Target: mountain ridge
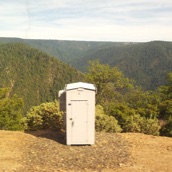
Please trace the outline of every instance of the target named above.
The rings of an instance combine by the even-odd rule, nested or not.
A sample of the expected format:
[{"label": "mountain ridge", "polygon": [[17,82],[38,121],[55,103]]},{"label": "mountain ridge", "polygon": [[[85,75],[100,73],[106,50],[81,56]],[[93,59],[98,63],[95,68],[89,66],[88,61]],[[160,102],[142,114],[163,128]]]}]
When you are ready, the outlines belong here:
[{"label": "mountain ridge", "polygon": [[116,66],[123,72],[125,76],[136,81],[136,84],[146,90],[154,90],[158,87],[166,83],[166,77],[168,73],[172,71],[172,42],[162,41],[140,42],[114,42],[82,41],[77,41],[55,40],[44,40],[12,38],[0,38],[0,44],[11,42],[20,42],[28,45],[39,50],[59,59],[71,66],[83,72],[87,71],[88,61],[98,59],[101,63],[105,64],[109,64],[111,66]]}]

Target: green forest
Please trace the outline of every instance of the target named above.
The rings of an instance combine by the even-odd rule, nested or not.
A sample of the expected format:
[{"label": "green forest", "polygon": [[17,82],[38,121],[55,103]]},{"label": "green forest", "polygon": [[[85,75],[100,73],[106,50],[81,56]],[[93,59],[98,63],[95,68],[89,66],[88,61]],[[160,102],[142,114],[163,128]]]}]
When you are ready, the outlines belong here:
[{"label": "green forest", "polygon": [[145,42],[141,43],[137,42],[104,42],[82,41],[75,41],[53,40],[43,40],[31,39],[9,38],[4,38],[0,37],[0,44],[15,43],[21,43],[37,49],[43,52],[64,62],[78,70],[83,72],[87,72],[89,61],[99,59],[100,63],[110,65],[111,67],[116,66],[123,72],[125,76],[131,79],[135,80],[136,84],[141,87],[145,90],[156,90],[156,88],[164,84],[166,81],[167,74],[172,71],[172,42],[158,41]]},{"label": "green forest", "polygon": [[[29,130],[50,129],[59,130],[63,128],[63,112],[59,112],[58,91],[64,88],[65,84],[73,82],[87,82],[95,84],[97,88],[96,103],[96,131],[113,132],[137,132],[154,135],[159,135],[172,136],[172,70],[165,70],[168,65],[170,66],[171,58],[171,47],[169,47],[167,51],[163,49],[164,52],[168,52],[165,59],[161,61],[155,61],[153,66],[159,65],[159,74],[157,77],[161,77],[160,75],[166,75],[163,80],[163,84],[158,86],[152,90],[143,88],[132,78],[127,77],[118,65],[113,65],[108,63],[102,62],[101,57],[98,61],[94,58],[90,59],[88,64],[87,69],[84,73],[80,72],[73,67],[64,63],[60,60],[47,54],[24,43],[20,42],[21,43],[2,43],[0,46],[0,129],[7,130]],[[152,57],[156,56],[158,60],[161,55],[155,53],[161,48],[157,48],[154,52],[150,50]],[[160,66],[164,64],[164,71]],[[118,44],[118,48],[122,45]]]},{"label": "green forest", "polygon": [[58,90],[63,88],[66,83],[74,82],[80,80],[82,80],[83,74],[75,69],[67,65],[60,61],[56,58],[50,57],[46,54],[36,49],[30,47],[21,43],[14,43],[9,44],[4,44],[0,45],[0,88],[9,87],[9,96],[16,94],[24,100],[25,104],[24,109],[27,110],[33,105],[37,105],[41,103],[41,102],[45,102],[54,100],[58,98]]}]

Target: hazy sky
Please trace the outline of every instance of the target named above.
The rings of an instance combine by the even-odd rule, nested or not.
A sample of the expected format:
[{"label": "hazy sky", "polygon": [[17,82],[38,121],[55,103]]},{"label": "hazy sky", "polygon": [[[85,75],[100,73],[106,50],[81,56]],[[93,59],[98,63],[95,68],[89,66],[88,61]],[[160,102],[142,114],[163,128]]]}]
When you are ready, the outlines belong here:
[{"label": "hazy sky", "polygon": [[172,41],[172,0],[0,0],[0,37],[17,37],[21,38],[44,39],[74,40],[108,41],[122,41],[129,42],[141,41],[145,42],[155,40],[159,40]]}]

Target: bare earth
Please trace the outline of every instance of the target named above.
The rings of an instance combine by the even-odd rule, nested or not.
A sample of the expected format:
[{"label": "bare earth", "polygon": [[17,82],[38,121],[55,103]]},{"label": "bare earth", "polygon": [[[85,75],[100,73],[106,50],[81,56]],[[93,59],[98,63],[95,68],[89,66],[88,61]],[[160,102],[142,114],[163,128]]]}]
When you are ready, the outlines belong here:
[{"label": "bare earth", "polygon": [[172,138],[150,136],[150,135],[127,133],[118,134],[106,133],[96,133],[96,144],[92,146],[65,146],[65,133],[61,132],[46,131],[32,132],[28,133],[5,131],[0,131],[0,172],[49,172],[65,172],[63,171],[76,172],[82,171],[89,172],[138,172],[172,172]]}]

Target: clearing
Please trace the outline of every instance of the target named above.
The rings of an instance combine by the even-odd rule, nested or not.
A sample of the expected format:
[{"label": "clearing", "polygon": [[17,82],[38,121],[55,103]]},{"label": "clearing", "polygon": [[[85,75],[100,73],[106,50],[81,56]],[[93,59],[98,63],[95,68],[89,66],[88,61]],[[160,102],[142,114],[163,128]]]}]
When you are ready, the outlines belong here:
[{"label": "clearing", "polygon": [[147,135],[138,133],[96,133],[96,144],[92,146],[65,146],[65,135],[63,132],[45,131],[30,132],[28,133],[9,131],[4,131],[0,130],[0,172],[32,172],[30,171],[38,172],[76,172],[82,171],[89,172],[163,172],[171,172],[172,168],[172,138]]}]

